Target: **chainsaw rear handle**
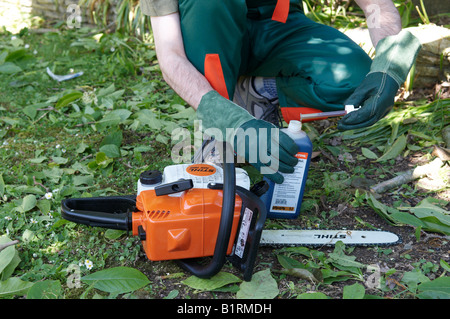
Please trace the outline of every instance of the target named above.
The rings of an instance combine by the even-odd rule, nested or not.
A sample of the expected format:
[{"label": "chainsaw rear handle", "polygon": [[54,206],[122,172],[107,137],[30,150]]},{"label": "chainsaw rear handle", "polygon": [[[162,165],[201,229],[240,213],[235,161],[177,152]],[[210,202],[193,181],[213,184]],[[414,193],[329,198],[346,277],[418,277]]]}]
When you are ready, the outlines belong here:
[{"label": "chainsaw rear handle", "polygon": [[99,197],[84,198],[68,199],[64,199],[61,204],[61,214],[64,219],[80,224],[82,224],[94,227],[101,227],[111,229],[125,230],[128,231],[132,230],[132,212],[134,211],[136,203],[136,195],[125,195],[123,196]]}]

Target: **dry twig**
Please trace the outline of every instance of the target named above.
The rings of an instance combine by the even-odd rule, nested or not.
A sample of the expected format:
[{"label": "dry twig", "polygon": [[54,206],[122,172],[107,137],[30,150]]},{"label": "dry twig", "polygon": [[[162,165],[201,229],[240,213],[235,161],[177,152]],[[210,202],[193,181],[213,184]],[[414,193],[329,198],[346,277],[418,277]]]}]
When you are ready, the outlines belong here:
[{"label": "dry twig", "polygon": [[6,248],[8,247],[16,244],[20,242],[17,240],[15,240],[4,244],[0,244],[0,252]]},{"label": "dry twig", "polygon": [[444,165],[444,162],[438,157],[430,163],[416,167],[416,168],[406,171],[393,178],[372,186],[370,190],[375,193],[383,193],[390,189],[407,183],[419,178],[423,177],[436,171]]}]

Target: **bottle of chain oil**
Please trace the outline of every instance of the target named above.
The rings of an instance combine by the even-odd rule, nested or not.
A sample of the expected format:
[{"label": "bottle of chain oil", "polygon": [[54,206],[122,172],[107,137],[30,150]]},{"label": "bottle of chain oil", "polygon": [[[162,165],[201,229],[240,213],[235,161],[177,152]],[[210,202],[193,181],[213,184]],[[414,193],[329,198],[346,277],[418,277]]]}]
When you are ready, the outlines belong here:
[{"label": "bottle of chain oil", "polygon": [[294,167],[294,172],[290,174],[281,173],[284,178],[283,184],[278,184],[266,179],[269,185],[269,189],[261,198],[267,206],[268,218],[281,218],[290,219],[297,218],[299,214],[309,167],[312,151],[312,142],[306,133],[301,129],[303,124],[299,121],[290,121],[289,126],[281,130],[293,139],[300,149],[296,156],[299,160],[298,164]]}]

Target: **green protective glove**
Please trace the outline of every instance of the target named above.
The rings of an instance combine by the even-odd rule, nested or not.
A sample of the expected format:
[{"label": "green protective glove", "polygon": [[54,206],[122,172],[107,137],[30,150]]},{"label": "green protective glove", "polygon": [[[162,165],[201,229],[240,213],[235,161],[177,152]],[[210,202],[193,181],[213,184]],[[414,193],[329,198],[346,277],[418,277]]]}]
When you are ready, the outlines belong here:
[{"label": "green protective glove", "polygon": [[245,110],[236,104],[225,98],[215,91],[210,91],[202,97],[201,101],[197,110],[197,115],[198,119],[202,120],[202,127],[205,133],[219,141],[225,141],[233,145],[235,151],[238,156],[242,157],[269,179],[277,183],[282,183],[284,179],[279,172],[288,173],[292,173],[299,160],[294,156],[298,151],[298,147],[292,139],[274,125],[268,122],[256,119]]},{"label": "green protective glove", "polygon": [[360,85],[349,98],[345,101],[345,105],[352,105],[359,109],[348,114],[341,119],[338,124],[338,129],[343,130],[347,130],[367,127],[372,125],[389,113],[393,106],[395,96],[400,86],[404,83],[421,47],[419,40],[408,31],[404,30],[397,35],[386,37],[379,42],[376,48],[376,55],[372,63],[370,71]]}]

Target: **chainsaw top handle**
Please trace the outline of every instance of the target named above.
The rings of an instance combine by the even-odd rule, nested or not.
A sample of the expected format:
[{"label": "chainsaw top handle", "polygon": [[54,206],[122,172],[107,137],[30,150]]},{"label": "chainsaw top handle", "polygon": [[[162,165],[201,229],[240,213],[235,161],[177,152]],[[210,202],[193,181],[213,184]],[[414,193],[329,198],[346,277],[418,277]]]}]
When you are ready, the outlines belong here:
[{"label": "chainsaw top handle", "polygon": [[227,249],[231,234],[235,203],[236,185],[235,166],[233,160],[232,162],[223,164],[223,193],[222,210],[217,238],[213,257],[208,264],[204,265],[199,263],[194,259],[177,260],[179,266],[200,278],[210,278],[219,272],[222,268],[226,261]]}]

